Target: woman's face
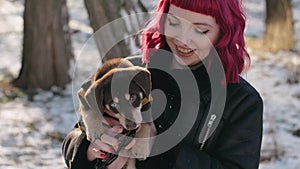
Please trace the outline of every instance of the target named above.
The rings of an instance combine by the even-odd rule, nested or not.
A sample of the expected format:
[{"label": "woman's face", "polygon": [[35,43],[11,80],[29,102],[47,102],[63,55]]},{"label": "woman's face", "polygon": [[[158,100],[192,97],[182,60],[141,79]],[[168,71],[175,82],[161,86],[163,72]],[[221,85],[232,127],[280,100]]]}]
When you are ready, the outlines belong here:
[{"label": "woman's face", "polygon": [[214,18],[210,16],[199,13],[194,12],[177,7],[171,4],[168,15],[165,22],[165,29],[166,41],[175,57],[176,60],[179,64],[192,66],[198,63],[202,60],[207,57],[211,49],[218,39],[220,30]]}]

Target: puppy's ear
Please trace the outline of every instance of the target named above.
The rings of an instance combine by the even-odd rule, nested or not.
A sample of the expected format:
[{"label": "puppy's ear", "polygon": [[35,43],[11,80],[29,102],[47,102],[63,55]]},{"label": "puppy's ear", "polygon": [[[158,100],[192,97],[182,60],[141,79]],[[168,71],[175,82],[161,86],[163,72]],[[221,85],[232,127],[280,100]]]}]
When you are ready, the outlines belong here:
[{"label": "puppy's ear", "polygon": [[136,83],[143,91],[144,97],[149,98],[152,86],[151,77],[151,76],[150,72],[146,69],[138,69],[139,72],[137,74],[133,79],[134,83],[135,81]]},{"label": "puppy's ear", "polygon": [[96,113],[100,113],[103,108],[103,104],[102,106],[104,94],[103,92],[103,88],[99,80],[95,82],[94,82],[87,91],[84,96],[84,100],[85,100],[87,105],[88,105],[90,109]]},{"label": "puppy's ear", "polygon": [[87,103],[85,99],[85,93],[84,89],[81,88],[78,92],[78,94],[77,92],[80,103],[80,109],[84,109],[85,110],[89,109],[89,105]]},{"label": "puppy's ear", "polygon": [[115,58],[108,60],[104,63],[100,69],[98,69],[94,76],[93,80],[95,81],[101,78],[111,70],[117,68],[126,68],[134,66],[131,62],[125,59],[121,58]]},{"label": "puppy's ear", "polygon": [[151,106],[152,97],[150,95],[152,87],[151,76],[150,72],[149,71],[145,69],[141,69],[140,71],[133,79],[143,91],[144,97],[142,101],[142,107],[141,111],[147,111]]}]

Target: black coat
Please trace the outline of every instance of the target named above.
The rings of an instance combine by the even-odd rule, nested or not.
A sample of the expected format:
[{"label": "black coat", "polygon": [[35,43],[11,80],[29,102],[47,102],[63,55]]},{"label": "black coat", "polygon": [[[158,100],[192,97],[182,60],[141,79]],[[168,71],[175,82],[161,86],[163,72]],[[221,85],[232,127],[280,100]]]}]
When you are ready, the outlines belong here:
[{"label": "black coat", "polygon": [[[155,124],[158,134],[168,133],[171,138],[163,140],[165,145],[177,139],[181,140],[169,150],[151,157],[146,160],[137,163],[137,169],[211,169],[257,169],[259,164],[261,143],[262,139],[262,119],[263,105],[261,97],[258,93],[250,84],[240,77],[240,83],[229,83],[225,86],[226,92],[224,111],[217,115],[217,123],[213,123],[209,126],[206,122],[212,117],[209,110],[217,107],[218,101],[213,103],[210,79],[204,66],[191,70],[195,83],[189,77],[189,71],[185,70],[170,70],[162,71],[156,68],[161,66],[168,67],[169,61],[161,61],[155,62],[155,58],[148,67],[151,73],[153,86],[153,90],[158,89],[164,92],[164,97],[159,97],[153,96],[153,101],[152,112],[162,111],[161,106],[162,102],[167,105],[161,114],[154,114],[155,119]],[[96,162],[88,162],[86,158],[86,153],[89,143],[86,139],[85,133],[76,125],[74,129],[65,137],[63,144],[63,153],[67,166],[71,169],[92,169]],[[168,131],[177,121],[180,113],[184,113],[184,118],[191,119],[194,123],[186,120],[175,127],[175,131]],[[153,153],[161,151],[162,146],[160,141],[156,141],[153,148]],[[180,130],[189,124],[192,127],[186,133]],[[180,83],[178,86],[178,80],[188,82],[182,85],[188,85],[182,88]],[[180,75],[177,78],[173,79],[172,74]]]}]

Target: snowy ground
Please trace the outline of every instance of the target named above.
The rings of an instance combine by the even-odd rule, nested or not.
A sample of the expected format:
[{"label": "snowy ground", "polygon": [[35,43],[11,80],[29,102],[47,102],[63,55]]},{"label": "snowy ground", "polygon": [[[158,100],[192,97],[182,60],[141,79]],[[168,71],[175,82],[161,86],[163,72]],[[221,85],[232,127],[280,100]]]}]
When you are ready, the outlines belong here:
[{"label": "snowy ground", "polygon": [[[61,143],[62,139],[71,129],[78,118],[76,110],[76,100],[73,104],[73,95],[76,91],[79,84],[89,75],[89,70],[93,69],[94,58],[85,57],[78,58],[82,48],[89,37],[92,31],[88,24],[87,15],[82,5],[81,1],[69,1],[72,28],[80,30],[80,32],[72,35],[74,52],[77,59],[81,60],[83,64],[76,66],[78,72],[73,83],[69,85],[66,90],[62,90],[55,88],[49,92],[41,91],[37,94],[31,97],[25,95],[4,84],[10,79],[17,76],[21,65],[22,39],[22,34],[23,24],[22,13],[24,9],[21,1],[15,0],[0,0],[0,49],[1,53],[0,74],[0,169],[27,169],[40,168],[55,169],[64,167],[64,163],[61,155]],[[249,49],[253,59],[252,69],[244,75],[260,92],[264,100],[265,105],[264,114],[264,135],[262,151],[262,161],[259,169],[278,169],[282,168],[295,169],[300,169],[300,85],[296,81],[300,76],[300,56],[294,53],[284,52],[280,52],[277,54],[271,54],[266,52],[254,51]],[[264,30],[263,20],[264,16],[264,1],[258,0],[245,0],[245,6],[247,10],[249,20],[246,35],[261,37]],[[300,28],[300,0],[294,0],[295,9],[294,14],[296,31]],[[297,49],[299,49],[300,34],[296,32],[295,37],[297,41]],[[90,50],[90,56],[95,51]],[[90,69],[88,70],[85,65],[89,65]],[[151,7],[152,4],[148,2]]]}]

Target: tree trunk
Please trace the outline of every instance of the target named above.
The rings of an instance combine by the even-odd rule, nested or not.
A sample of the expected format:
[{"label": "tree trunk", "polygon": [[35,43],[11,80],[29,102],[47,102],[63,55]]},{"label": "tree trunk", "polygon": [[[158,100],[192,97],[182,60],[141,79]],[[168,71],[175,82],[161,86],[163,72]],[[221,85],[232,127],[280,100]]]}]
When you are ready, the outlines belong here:
[{"label": "tree trunk", "polygon": [[276,52],[280,50],[290,50],[294,48],[293,30],[292,9],[291,0],[266,0],[266,30],[264,40],[264,44],[266,48],[267,49],[273,52]]},{"label": "tree trunk", "polygon": [[[129,55],[130,53],[129,49],[126,44],[124,40],[124,34],[121,33],[126,32],[126,27],[125,23],[120,20],[117,25],[111,24],[112,21],[121,17],[120,13],[121,5],[121,0],[85,0],[85,5],[89,16],[90,24],[94,31],[94,37],[96,41],[99,51],[101,57],[103,61],[111,58],[118,57],[124,57]],[[103,27],[104,25],[109,27]]]},{"label": "tree trunk", "polygon": [[[132,54],[137,54],[134,50],[140,48],[139,39],[135,36],[145,23],[149,16],[147,12],[147,9],[140,0],[125,0],[127,1],[119,0],[85,0],[85,5],[88,12],[89,17],[91,26],[94,31],[94,37],[96,41],[102,61],[112,58],[117,57],[125,57]],[[120,14],[122,9],[123,16]],[[134,48],[132,44],[136,44]],[[127,35],[129,37],[124,37]],[[129,48],[131,47],[135,49]]]},{"label": "tree trunk", "polygon": [[16,86],[25,89],[32,89],[39,88],[49,90],[52,86],[56,86],[64,88],[66,84],[72,81],[68,72],[70,67],[70,62],[73,57],[71,46],[70,33],[69,34],[68,22],[69,18],[65,0],[49,0],[45,1],[37,0],[25,0],[24,23],[24,31],[23,48],[22,67],[19,76],[13,83]]}]

